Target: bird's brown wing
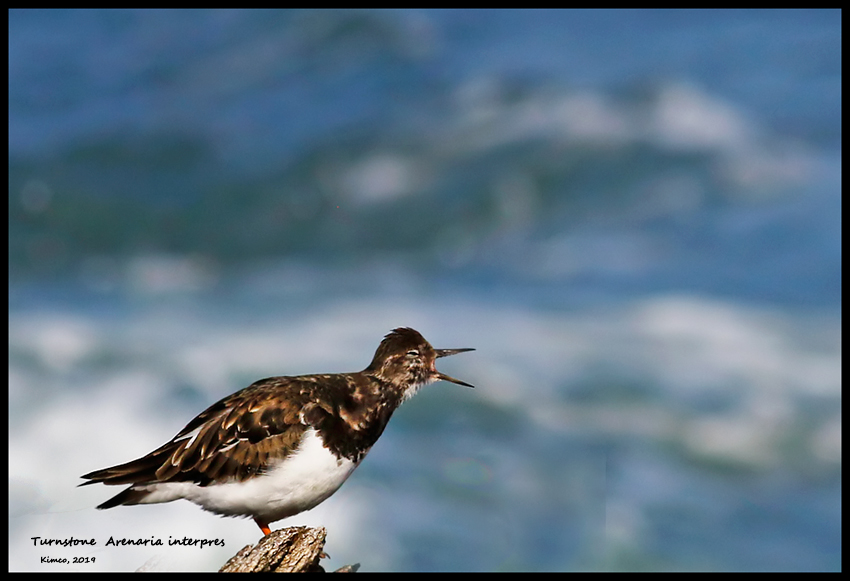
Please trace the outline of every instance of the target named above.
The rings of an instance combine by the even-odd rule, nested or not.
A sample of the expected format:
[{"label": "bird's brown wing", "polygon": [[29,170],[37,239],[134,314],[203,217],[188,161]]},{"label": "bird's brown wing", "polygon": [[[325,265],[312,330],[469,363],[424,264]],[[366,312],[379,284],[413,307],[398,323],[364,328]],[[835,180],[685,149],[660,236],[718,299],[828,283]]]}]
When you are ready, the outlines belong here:
[{"label": "bird's brown wing", "polygon": [[[298,445],[303,434],[316,421],[334,410],[323,410],[306,395],[310,389],[315,390],[315,379],[309,376],[299,377],[275,377],[261,380],[219,401],[197,416],[170,441],[142,458],[123,464],[89,473],[82,477],[90,480],[84,484],[102,483],[109,485],[178,482],[192,482],[205,486],[214,480],[221,481],[234,480],[243,481],[263,472],[270,463],[291,454]],[[328,389],[333,389],[336,377],[344,385],[345,379],[339,376],[325,376]],[[304,419],[304,409],[311,410],[310,418]]]}]

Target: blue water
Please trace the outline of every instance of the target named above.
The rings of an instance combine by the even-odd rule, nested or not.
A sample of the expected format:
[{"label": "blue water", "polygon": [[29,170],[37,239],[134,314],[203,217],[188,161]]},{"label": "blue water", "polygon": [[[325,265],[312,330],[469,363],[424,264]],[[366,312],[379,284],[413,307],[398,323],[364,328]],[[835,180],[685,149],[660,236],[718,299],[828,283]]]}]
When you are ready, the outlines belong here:
[{"label": "blue water", "polygon": [[[75,487],[80,474],[140,456],[159,446],[214,400],[269,375],[358,370],[367,364],[382,336],[395,326],[413,326],[437,347],[475,347],[477,351],[441,361],[443,371],[476,385],[475,391],[436,383],[401,408],[366,461],[338,493],[314,511],[277,523],[327,526],[330,568],[360,561],[364,570],[839,570],[841,566],[841,26],[837,11],[10,11],[9,37],[10,385],[10,570],[214,570],[258,533],[252,521],[216,518],[187,503],[94,511],[112,490]],[[225,538],[225,548],[104,547],[109,537],[167,537]],[[96,548],[32,547],[35,536],[97,538]],[[94,562],[43,565],[42,557],[94,557]]]}]

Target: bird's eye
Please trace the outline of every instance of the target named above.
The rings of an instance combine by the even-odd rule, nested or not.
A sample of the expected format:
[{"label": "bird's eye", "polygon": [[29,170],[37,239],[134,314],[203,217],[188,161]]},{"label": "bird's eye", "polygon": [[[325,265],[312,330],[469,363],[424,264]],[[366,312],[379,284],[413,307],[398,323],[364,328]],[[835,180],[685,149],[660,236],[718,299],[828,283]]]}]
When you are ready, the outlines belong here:
[{"label": "bird's eye", "polygon": [[410,357],[418,357],[419,355],[419,351],[414,349],[407,352],[407,356]]}]

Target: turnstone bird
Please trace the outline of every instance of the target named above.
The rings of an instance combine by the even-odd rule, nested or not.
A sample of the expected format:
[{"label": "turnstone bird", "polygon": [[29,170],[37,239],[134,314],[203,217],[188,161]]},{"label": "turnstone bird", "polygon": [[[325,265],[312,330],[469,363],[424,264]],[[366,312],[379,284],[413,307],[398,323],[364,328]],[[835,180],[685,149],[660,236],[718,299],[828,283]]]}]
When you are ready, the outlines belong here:
[{"label": "turnstone bird", "polygon": [[89,481],[82,484],[131,485],[96,508],[106,509],[121,505],[151,504],[186,499],[218,515],[252,517],[266,536],[271,532],[268,524],[313,508],[331,496],[351,475],[381,435],[394,411],[422,387],[439,379],[470,387],[474,386],[436,371],[435,359],[474,349],[434,349],[418,332],[410,328],[397,328],[384,337],[368,367],[361,372],[265,378],[215,403],[192,420],[172,440],[140,459],[83,475]]}]

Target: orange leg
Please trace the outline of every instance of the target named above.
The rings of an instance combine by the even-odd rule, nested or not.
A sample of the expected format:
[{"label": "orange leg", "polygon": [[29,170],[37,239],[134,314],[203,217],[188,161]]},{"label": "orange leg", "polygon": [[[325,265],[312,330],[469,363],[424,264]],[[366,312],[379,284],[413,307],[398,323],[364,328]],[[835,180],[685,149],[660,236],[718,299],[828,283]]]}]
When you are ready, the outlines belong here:
[{"label": "orange leg", "polygon": [[265,536],[271,535],[271,531],[267,523],[265,523],[255,518],[255,522],[261,529]]}]

